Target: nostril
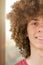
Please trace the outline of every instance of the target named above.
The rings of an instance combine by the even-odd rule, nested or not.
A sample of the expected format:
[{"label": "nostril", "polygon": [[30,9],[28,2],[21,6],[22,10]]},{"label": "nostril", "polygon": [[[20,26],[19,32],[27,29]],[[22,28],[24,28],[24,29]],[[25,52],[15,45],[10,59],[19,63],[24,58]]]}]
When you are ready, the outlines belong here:
[{"label": "nostril", "polygon": [[40,31],[39,30],[39,32],[40,32]]},{"label": "nostril", "polygon": [[43,32],[43,27],[40,27],[38,28],[37,29],[38,32]]}]

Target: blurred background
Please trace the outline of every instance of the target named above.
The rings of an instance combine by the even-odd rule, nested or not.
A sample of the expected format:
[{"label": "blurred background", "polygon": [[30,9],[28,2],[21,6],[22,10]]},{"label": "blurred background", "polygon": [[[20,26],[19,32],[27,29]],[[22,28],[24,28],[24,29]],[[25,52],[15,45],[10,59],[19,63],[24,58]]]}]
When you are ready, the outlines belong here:
[{"label": "blurred background", "polygon": [[5,64],[8,65],[13,65],[22,59],[23,59],[23,58],[19,52],[19,50],[16,46],[15,42],[11,39],[11,32],[9,31],[10,29],[10,22],[11,21],[7,20],[6,16],[12,9],[11,8],[11,4],[12,6],[14,2],[19,1],[17,0],[6,0],[5,5],[5,38],[6,36],[5,41],[6,45],[5,43],[6,48],[4,49],[6,49],[5,52],[6,50],[5,55]]}]

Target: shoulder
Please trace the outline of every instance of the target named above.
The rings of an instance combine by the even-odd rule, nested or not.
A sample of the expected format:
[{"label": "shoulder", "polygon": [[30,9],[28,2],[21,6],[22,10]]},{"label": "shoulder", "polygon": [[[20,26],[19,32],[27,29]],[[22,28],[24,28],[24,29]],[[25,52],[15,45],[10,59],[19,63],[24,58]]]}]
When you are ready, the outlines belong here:
[{"label": "shoulder", "polygon": [[16,65],[27,65],[26,60],[24,59],[15,64]]}]

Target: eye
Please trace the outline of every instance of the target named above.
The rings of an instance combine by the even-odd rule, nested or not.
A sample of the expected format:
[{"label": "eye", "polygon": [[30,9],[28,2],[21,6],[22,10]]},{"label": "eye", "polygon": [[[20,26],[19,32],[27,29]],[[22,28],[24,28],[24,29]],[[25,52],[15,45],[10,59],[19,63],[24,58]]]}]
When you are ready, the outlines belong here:
[{"label": "eye", "polygon": [[38,25],[38,19],[32,19],[31,24],[34,25]]},{"label": "eye", "polygon": [[33,25],[37,25],[38,23],[37,22],[33,22]]}]

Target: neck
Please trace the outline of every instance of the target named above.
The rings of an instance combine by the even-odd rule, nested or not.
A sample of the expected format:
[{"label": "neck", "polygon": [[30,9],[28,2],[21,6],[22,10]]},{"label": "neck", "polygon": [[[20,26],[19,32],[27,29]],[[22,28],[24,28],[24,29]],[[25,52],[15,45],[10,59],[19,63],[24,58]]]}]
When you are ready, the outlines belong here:
[{"label": "neck", "polygon": [[43,65],[43,49],[39,49],[32,46],[31,47],[31,54],[29,59],[28,57],[28,62],[29,60],[28,64],[31,65]]}]

